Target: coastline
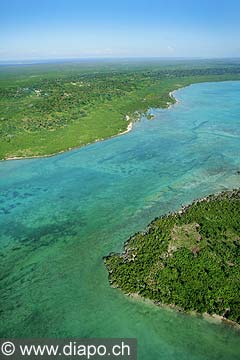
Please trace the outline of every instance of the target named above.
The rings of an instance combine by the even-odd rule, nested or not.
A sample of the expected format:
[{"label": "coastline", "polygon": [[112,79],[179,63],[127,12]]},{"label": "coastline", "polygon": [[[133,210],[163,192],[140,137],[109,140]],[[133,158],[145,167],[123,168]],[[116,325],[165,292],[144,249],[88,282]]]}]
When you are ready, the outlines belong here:
[{"label": "coastline", "polygon": [[0,162],[6,161],[19,160],[29,159],[42,158],[46,158],[55,156],[63,153],[68,152],[72,150],[79,149],[86,146],[99,142],[105,141],[113,138],[119,136],[126,134],[131,131],[132,131],[133,127],[133,123],[131,120],[129,124],[128,123],[127,129],[122,132],[119,133],[106,138],[96,139],[95,141],[87,143],[83,145],[78,146],[69,148],[65,150],[62,150],[58,152],[52,154],[40,155],[27,156],[17,157],[18,156],[13,157],[9,157],[5,159],[1,159]]},{"label": "coastline", "polygon": [[[131,131],[133,130],[133,123],[134,121],[127,115],[126,114],[127,121],[131,121],[128,124],[127,129],[121,132],[116,134],[109,137],[97,139],[92,142],[77,146],[68,148],[64,150],[59,151],[55,153],[42,155],[24,156],[18,156],[8,157],[4,159],[0,159],[0,162],[6,161],[19,160],[29,159],[44,158],[52,157],[72,150],[79,149],[86,146],[99,142],[104,141],[126,134]],[[192,84],[186,86],[170,91],[168,95],[175,102],[171,103],[166,102],[166,108],[168,109],[177,104],[181,102],[172,94],[176,91],[192,85]]]},{"label": "coastline", "polygon": [[[8,157],[4,159],[0,159],[0,163],[4,161],[19,160],[31,159],[46,158],[62,154],[63,153],[81,148],[101,141],[105,141],[113,138],[119,136],[126,134],[131,131],[133,130],[133,124],[136,120],[132,120],[130,119],[132,118],[127,115],[126,116],[127,121],[131,121],[128,124],[127,129],[119,133],[113,135],[109,137],[98,139],[95,140],[82,145],[79,145],[68,148],[64,150],[61,150],[51,154],[40,155],[24,156],[16,156]],[[204,82],[200,82],[199,81],[183,86],[179,86],[177,83],[176,86],[178,88],[171,90],[168,94],[169,98],[173,100],[173,102],[166,102],[166,107],[159,107],[159,109],[170,109],[171,107],[176,105],[180,103],[180,100],[177,99],[174,93],[179,90],[186,88],[195,84],[199,84],[208,83],[208,81]],[[220,82],[234,81],[234,80],[220,80]],[[219,82],[219,81],[214,80],[216,81],[209,81],[210,83],[213,82]],[[239,81],[240,80],[236,80],[235,81]],[[149,107],[147,111],[150,109]]]},{"label": "coastline", "polygon": [[188,312],[186,311],[182,308],[173,304],[168,304],[157,302],[147,298],[145,298],[140,295],[136,293],[130,293],[128,294],[124,293],[124,295],[125,295],[135,300],[135,301],[139,301],[144,302],[153,306],[157,306],[164,309],[175,311],[179,313],[183,313],[185,315],[198,317],[215,324],[225,324],[239,331],[240,331],[240,324],[231,320],[229,320],[223,316],[215,314],[203,313],[202,314],[195,311]]},{"label": "coastline", "polygon": [[[45,158],[55,156],[72,150],[79,149],[85,146],[87,146],[93,144],[97,142],[104,141],[118,136],[123,135],[131,131],[133,127],[133,123],[135,120],[131,121],[131,119],[127,114],[126,117],[130,123],[128,124],[127,129],[122,132],[113,135],[109,137],[99,139],[95,139],[94,141],[81,145],[74,146],[54,153],[42,155],[22,156],[16,156],[0,159],[0,162],[4,161],[19,160],[30,159],[41,158]],[[180,103],[180,100],[177,99],[174,94],[177,91],[191,86],[195,84],[199,84],[211,82],[221,82],[236,81],[240,81],[239,79],[234,79],[236,80],[221,80],[199,81],[193,82],[189,84],[183,86],[178,84],[175,84],[175,89],[171,90],[168,94],[169,98],[173,100],[173,102],[166,102],[166,107],[164,106],[158,108],[160,109],[168,109],[175,105]],[[149,107],[147,111],[151,108]],[[135,112],[137,111],[136,109]]]},{"label": "coastline", "polygon": [[174,102],[169,104],[168,108],[169,108],[180,103],[180,99],[179,101],[174,94],[177,91],[184,88],[193,85],[191,84],[189,85],[188,85],[184,87],[179,87],[179,88],[169,92],[169,96]]}]

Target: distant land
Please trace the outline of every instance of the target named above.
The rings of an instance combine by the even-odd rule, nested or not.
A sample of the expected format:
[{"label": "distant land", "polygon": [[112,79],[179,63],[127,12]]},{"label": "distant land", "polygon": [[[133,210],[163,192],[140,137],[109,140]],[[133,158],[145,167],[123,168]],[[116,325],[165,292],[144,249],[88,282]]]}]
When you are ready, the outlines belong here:
[{"label": "distant land", "polygon": [[94,59],[70,60],[66,62],[53,60],[47,63],[27,64],[23,66],[11,65],[0,66],[0,102],[1,140],[0,159],[20,158],[52,155],[64,151],[114,136],[129,129],[129,124],[138,119],[147,112],[149,108],[166,107],[175,101],[169,96],[170,92],[193,83],[215,81],[240,80],[240,66],[237,59],[179,60],[153,58],[147,59],[126,59]]}]

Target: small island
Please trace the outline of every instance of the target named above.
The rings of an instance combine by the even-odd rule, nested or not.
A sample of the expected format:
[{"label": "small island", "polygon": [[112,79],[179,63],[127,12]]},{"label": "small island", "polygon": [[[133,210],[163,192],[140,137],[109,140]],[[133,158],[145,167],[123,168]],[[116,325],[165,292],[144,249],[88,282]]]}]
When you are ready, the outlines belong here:
[{"label": "small island", "polygon": [[144,232],[137,233],[126,242],[122,254],[111,254],[104,259],[109,273],[109,279],[112,286],[120,288],[125,294],[142,297],[151,300],[157,305],[167,305],[182,311],[214,315],[228,322],[236,325],[240,323],[240,196],[240,189],[231,191],[227,191],[198,200],[176,212],[155,219]]}]

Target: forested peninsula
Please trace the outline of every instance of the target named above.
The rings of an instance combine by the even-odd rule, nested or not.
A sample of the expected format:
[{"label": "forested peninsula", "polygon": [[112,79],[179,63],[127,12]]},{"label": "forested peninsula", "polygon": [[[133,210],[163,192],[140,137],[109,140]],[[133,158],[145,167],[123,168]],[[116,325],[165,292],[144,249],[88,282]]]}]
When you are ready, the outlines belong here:
[{"label": "forested peninsula", "polygon": [[177,212],[171,213],[156,219],[150,224],[144,232],[137,233],[126,242],[122,254],[111,254],[105,258],[105,263],[109,272],[109,279],[112,286],[120,288],[128,295],[137,295],[151,300],[158,305],[168,305],[187,312],[206,313],[212,315],[219,315],[223,320],[240,324],[240,189],[230,191],[226,191],[216,195],[211,195],[203,199],[194,201],[191,205],[186,206]]},{"label": "forested peninsula", "polygon": [[191,60],[186,61],[134,60],[101,61],[57,64],[36,64],[20,66],[0,66],[0,159],[28,157],[52,155],[64,151],[117,135],[126,131],[131,123],[145,114],[149,108],[165,108],[176,101],[168,94],[172,91],[191,84],[201,82],[233,80],[240,80],[240,67],[238,61],[230,60]]}]

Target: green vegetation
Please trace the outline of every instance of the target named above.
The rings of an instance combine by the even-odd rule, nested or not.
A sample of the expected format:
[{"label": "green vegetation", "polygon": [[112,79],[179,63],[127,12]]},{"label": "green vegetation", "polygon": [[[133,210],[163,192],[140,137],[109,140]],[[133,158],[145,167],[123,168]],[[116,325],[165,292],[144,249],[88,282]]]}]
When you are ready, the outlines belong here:
[{"label": "green vegetation", "polygon": [[139,61],[121,60],[117,62],[109,61],[60,64],[48,64],[21,66],[0,66],[0,160],[15,156],[19,157],[49,155],[115,135],[126,130],[129,122],[136,119],[150,107],[165,107],[174,100],[168,96],[170,91],[196,82],[232,80],[240,79],[240,64],[236,61],[203,61],[173,62],[165,63],[158,60]]},{"label": "green vegetation", "polygon": [[200,313],[218,314],[230,320],[240,323],[240,193],[240,189],[229,192],[225,192],[218,195],[212,195],[202,200],[197,201],[179,211],[154,220],[144,233],[138,233],[128,240],[123,254],[111,254],[104,259],[109,272],[110,281],[113,286],[121,288],[126,294],[138,294],[143,297],[153,300],[157,304],[163,304],[174,305],[186,311],[196,311]]}]

